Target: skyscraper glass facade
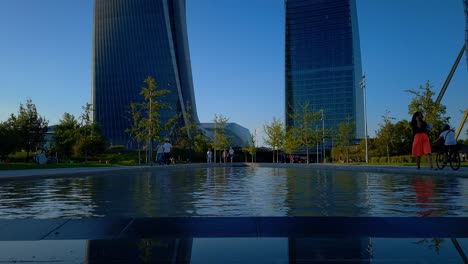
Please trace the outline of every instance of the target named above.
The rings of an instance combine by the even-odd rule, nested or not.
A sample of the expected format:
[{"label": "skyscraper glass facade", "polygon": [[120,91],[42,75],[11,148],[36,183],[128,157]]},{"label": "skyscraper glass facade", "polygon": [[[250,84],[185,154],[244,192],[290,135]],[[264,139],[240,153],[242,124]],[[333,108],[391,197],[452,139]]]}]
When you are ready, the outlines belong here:
[{"label": "skyscraper glass facade", "polygon": [[162,111],[161,115],[164,122],[176,115],[180,116],[180,122],[186,122],[186,104],[190,105],[190,115],[198,121],[194,96],[186,23],[186,11],[185,0],[95,0],[94,11],[92,99],[95,120],[101,127],[110,144],[132,147],[132,142],[125,131],[130,125],[128,110],[132,102],[140,102],[144,99],[140,94],[142,87],[147,86],[142,82],[149,76],[155,78],[159,89],[167,89],[171,92],[162,98],[171,108]]},{"label": "skyscraper glass facade", "polygon": [[[308,102],[315,112],[323,111],[325,129],[332,129],[337,130],[339,122],[347,122],[348,118],[356,123],[356,138],[364,138],[364,111],[363,92],[359,84],[362,76],[361,59],[356,7],[355,0],[285,0],[286,14],[285,51],[285,97],[286,127],[294,127],[294,120],[289,117],[294,109],[299,109]],[[322,127],[322,120],[317,126]]]},{"label": "skyscraper glass facade", "polygon": [[467,67],[468,65],[468,0],[464,0],[464,9],[466,21],[465,34],[465,55],[467,63]]}]

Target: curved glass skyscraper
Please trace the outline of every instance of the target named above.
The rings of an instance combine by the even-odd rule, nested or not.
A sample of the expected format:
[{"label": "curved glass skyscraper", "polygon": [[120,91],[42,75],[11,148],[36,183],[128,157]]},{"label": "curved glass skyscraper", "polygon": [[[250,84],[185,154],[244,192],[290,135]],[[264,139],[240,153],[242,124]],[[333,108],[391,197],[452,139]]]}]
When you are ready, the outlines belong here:
[{"label": "curved glass skyscraper", "polygon": [[[285,59],[285,85],[286,127],[294,127],[294,121],[288,116],[295,109],[299,109],[308,102],[315,112],[323,110],[325,122],[323,122],[326,129],[333,129],[337,131],[339,123],[346,122],[349,116],[351,122],[356,122],[356,138],[364,138],[364,111],[363,92],[359,84],[362,74],[359,38],[356,5],[355,0],[285,0],[286,12]],[[322,121],[316,125],[322,128]]]},{"label": "curved glass skyscraper", "polygon": [[145,86],[143,82],[148,75],[155,78],[159,89],[167,89],[171,92],[161,99],[171,105],[172,109],[162,112],[163,123],[178,114],[181,118],[180,122],[186,122],[186,112],[185,105],[190,105],[190,114],[198,122],[193,86],[186,23],[186,11],[185,0],[95,0],[94,9],[92,99],[94,110],[94,119],[101,127],[110,144],[132,147],[130,138],[125,131],[130,125],[128,112],[131,102],[141,102],[143,98],[140,94],[141,89]]},{"label": "curved glass skyscraper", "polygon": [[468,65],[468,0],[464,0],[464,7],[466,20],[465,37],[465,55],[467,63],[467,67]]}]

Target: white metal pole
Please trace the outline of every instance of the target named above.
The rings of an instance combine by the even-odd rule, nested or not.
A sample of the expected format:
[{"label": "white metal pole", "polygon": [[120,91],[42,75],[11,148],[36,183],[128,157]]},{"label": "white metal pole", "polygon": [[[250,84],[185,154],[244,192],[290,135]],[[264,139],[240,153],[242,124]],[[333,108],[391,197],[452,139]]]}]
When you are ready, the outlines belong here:
[{"label": "white metal pole", "polygon": [[[319,141],[317,141],[316,156],[316,163],[319,163]],[[318,131],[318,127],[316,125],[316,131]],[[317,136],[318,138],[318,135]]]},{"label": "white metal pole", "polygon": [[361,88],[363,89],[364,107],[364,113],[365,131],[365,153],[366,163],[368,163],[368,146],[367,137],[368,139],[367,132],[367,121],[366,102],[366,92],[365,88],[366,88],[365,78],[365,74],[363,74],[361,82]]},{"label": "white metal pole", "polygon": [[324,146],[325,142],[324,131],[324,113],[323,109],[321,109],[322,117],[322,154],[323,162],[325,162],[325,150]]},{"label": "white metal pole", "polygon": [[153,145],[152,128],[152,92],[150,92],[150,102],[149,119],[149,123],[150,121],[149,128],[149,138],[150,136],[149,145],[149,165],[152,166],[153,166],[153,155],[152,157],[153,151]]}]

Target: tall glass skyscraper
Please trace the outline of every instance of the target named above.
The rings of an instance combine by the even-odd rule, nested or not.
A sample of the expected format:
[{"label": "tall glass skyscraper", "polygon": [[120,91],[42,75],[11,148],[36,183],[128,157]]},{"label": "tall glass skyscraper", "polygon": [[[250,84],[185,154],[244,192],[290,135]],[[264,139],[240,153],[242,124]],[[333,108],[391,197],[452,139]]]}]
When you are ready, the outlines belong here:
[{"label": "tall glass skyscraper", "polygon": [[130,138],[124,130],[131,125],[128,112],[131,102],[140,102],[144,99],[140,94],[142,87],[146,86],[143,82],[148,75],[155,78],[159,89],[167,89],[171,92],[164,96],[163,100],[171,105],[172,109],[162,111],[163,123],[176,115],[180,116],[180,122],[186,122],[186,112],[185,105],[190,105],[190,113],[198,122],[193,86],[186,23],[186,9],[185,0],[95,0],[94,9],[94,17],[92,79],[92,101],[95,121],[101,126],[110,144],[117,144],[132,147]]},{"label": "tall glass skyscraper", "polygon": [[468,65],[468,0],[464,0],[464,8],[466,20],[465,37],[465,55],[467,63],[467,67]]},{"label": "tall glass skyscraper", "polygon": [[[325,118],[324,124],[326,129],[332,128],[337,131],[339,122],[347,122],[348,115],[351,122],[356,122],[356,138],[364,138],[364,111],[363,92],[359,84],[362,76],[361,60],[356,5],[355,0],[285,0],[286,20],[285,45],[285,97],[286,127],[294,127],[294,121],[289,117],[293,109],[298,109],[308,102],[316,112],[323,110]],[[322,128],[322,121],[316,125]]]}]

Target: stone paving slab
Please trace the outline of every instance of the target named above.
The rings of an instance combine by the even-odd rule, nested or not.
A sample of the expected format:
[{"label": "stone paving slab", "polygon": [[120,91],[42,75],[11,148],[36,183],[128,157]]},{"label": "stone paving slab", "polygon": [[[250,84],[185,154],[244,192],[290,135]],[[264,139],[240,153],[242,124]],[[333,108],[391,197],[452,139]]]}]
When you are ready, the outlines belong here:
[{"label": "stone paving slab", "polygon": [[69,221],[69,219],[24,219],[4,220],[3,218],[0,222],[0,240],[7,240],[11,241],[18,240],[39,240],[43,239]]},{"label": "stone paving slab", "polygon": [[224,237],[250,237],[258,235],[257,228],[258,230],[256,217],[175,217],[174,218],[169,217],[165,218],[137,218],[120,234],[119,239],[139,239],[151,237],[219,237],[222,233]]},{"label": "stone paving slab", "polygon": [[58,228],[55,229],[42,239],[51,240],[78,239],[113,239],[117,238],[124,229],[132,222],[133,218],[94,218],[90,219],[71,219]]},{"label": "stone paving slab", "polygon": [[108,218],[92,219],[2,220],[2,227],[0,231],[0,241],[25,240],[59,240],[82,239],[88,240],[105,239],[133,239],[156,238],[204,238],[227,237],[366,237],[407,238],[419,237],[423,238],[442,237],[468,238],[468,217],[463,217],[163,217],[159,218],[150,218],[118,219]]}]

